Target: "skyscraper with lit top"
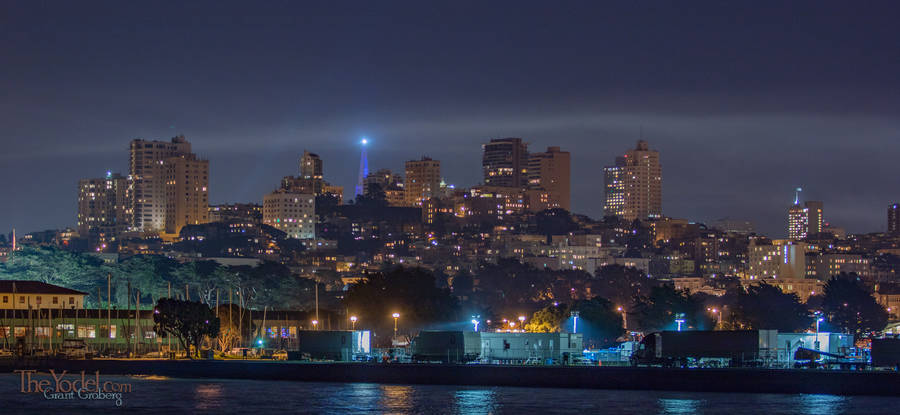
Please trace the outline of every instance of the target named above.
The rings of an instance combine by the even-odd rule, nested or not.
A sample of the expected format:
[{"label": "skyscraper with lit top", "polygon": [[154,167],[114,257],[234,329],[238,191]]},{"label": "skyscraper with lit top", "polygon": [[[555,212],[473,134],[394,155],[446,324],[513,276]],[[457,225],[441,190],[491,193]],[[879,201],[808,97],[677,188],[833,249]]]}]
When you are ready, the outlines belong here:
[{"label": "skyscraper with lit top", "polygon": [[888,211],[887,229],[888,233],[892,235],[896,235],[900,236],[900,204],[896,203],[889,206]]},{"label": "skyscraper with lit top", "polygon": [[797,240],[806,238],[821,233],[824,225],[823,216],[823,202],[819,201],[807,201],[802,204],[799,199],[799,195],[802,189],[797,187],[795,195],[795,200],[793,205],[789,207],[788,214],[788,238]]},{"label": "skyscraper with lit top", "polygon": [[361,148],[361,152],[358,176],[357,185],[356,183],[354,197],[358,197],[358,196],[363,194],[364,190],[364,185],[365,179],[369,174],[368,162],[367,157],[367,147],[369,143],[368,138],[364,137],[360,140]]}]

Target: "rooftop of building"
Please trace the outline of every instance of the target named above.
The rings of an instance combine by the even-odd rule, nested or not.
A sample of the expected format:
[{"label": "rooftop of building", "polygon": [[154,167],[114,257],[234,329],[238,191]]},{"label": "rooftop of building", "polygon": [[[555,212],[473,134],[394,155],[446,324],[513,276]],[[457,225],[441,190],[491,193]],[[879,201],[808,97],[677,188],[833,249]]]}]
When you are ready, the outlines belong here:
[{"label": "rooftop of building", "polygon": [[32,294],[55,294],[78,295],[87,295],[87,293],[59,286],[36,281],[18,280],[0,280],[0,292],[5,293]]}]

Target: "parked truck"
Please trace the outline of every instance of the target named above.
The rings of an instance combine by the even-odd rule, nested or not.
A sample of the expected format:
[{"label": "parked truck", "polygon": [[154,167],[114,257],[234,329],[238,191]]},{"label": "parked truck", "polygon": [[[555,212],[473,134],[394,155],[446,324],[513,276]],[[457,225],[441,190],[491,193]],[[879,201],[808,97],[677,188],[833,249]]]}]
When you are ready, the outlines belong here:
[{"label": "parked truck", "polygon": [[707,367],[730,366],[744,366],[758,363],[774,340],[769,338],[778,334],[773,330],[749,330],[747,331],[667,331],[657,332],[647,335],[632,354],[631,361],[632,365],[658,365],[666,367],[678,366],[683,367],[694,366]]}]

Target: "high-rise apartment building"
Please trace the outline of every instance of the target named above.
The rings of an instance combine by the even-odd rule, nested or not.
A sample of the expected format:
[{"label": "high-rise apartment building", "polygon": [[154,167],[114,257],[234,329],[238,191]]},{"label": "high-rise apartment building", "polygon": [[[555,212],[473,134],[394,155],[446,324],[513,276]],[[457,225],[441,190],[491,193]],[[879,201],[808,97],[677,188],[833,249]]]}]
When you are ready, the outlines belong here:
[{"label": "high-rise apartment building", "polygon": [[439,160],[434,160],[428,157],[422,157],[422,160],[410,160],[405,163],[405,169],[404,198],[406,206],[421,206],[423,201],[436,195],[440,189],[441,177]]},{"label": "high-rise apartment building", "polygon": [[208,160],[199,160],[193,153],[169,158],[164,161],[166,167],[166,200],[165,231],[170,234],[178,234],[184,225],[193,225],[209,223],[209,211],[208,188],[209,164]]},{"label": "high-rise apartment building", "polygon": [[800,205],[799,196],[795,199],[795,203],[788,209],[788,235],[790,239],[803,239],[821,233],[824,225],[823,214],[823,202],[819,201],[807,201]]},{"label": "high-rise apartment building", "polygon": [[643,220],[660,218],[662,214],[661,208],[662,200],[661,166],[658,151],[649,149],[647,142],[639,139],[635,148],[626,152],[624,156],[616,159],[616,165],[604,168],[606,201],[604,206],[606,215],[613,215],[620,216],[627,220]]},{"label": "high-rise apartment building", "polygon": [[613,216],[624,217],[625,213],[625,184],[624,177],[625,157],[616,157],[616,165],[604,167],[604,216]]},{"label": "high-rise apartment building", "polygon": [[527,143],[523,142],[521,138],[503,138],[501,139],[491,139],[489,143],[483,145],[483,163],[484,185],[489,186],[514,187],[523,187],[527,185],[528,177],[528,158]]},{"label": "high-rise apartment building", "polygon": [[129,196],[132,216],[131,230],[143,232],[160,232],[177,233],[184,224],[205,223],[208,217],[208,161],[198,159],[191,152],[191,145],[182,134],[173,138],[170,142],[135,139],[130,144],[130,166],[131,192]]},{"label": "high-rise apartment building", "polygon": [[79,181],[78,211],[77,224],[80,237],[87,238],[91,249],[102,250],[106,244],[116,239],[119,234],[126,231],[130,225],[130,207],[128,203],[128,179],[117,173],[107,172],[106,176],[102,178],[83,179]]},{"label": "high-rise apartment building", "polygon": [[887,230],[889,234],[896,235],[900,235],[900,204],[895,203],[889,206],[888,211]]},{"label": "high-rise apartment building", "polygon": [[263,223],[285,232],[289,237],[299,239],[314,239],[316,222],[315,207],[315,195],[307,193],[298,193],[283,189],[279,189],[264,196],[263,209]]},{"label": "high-rise apartment building", "polygon": [[548,147],[547,152],[531,153],[529,157],[528,168],[528,188],[546,190],[549,195],[549,208],[560,208],[571,211],[570,153],[566,151],[561,151],[559,147]]},{"label": "high-rise apartment building", "polygon": [[308,152],[305,149],[300,161],[300,177],[304,179],[323,179],[323,162],[317,154]]}]

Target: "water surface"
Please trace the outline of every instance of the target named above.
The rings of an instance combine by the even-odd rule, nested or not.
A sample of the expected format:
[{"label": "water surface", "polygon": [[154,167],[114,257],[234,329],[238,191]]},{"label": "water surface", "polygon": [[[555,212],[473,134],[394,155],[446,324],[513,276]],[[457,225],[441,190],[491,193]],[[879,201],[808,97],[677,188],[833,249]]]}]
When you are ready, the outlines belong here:
[{"label": "water surface", "polygon": [[538,388],[418,385],[390,385],[363,383],[309,383],[303,382],[190,379],[150,377],[101,376],[101,382],[131,383],[133,391],[122,396],[123,406],[117,409],[113,401],[67,400],[46,400],[39,394],[20,394],[20,377],[17,373],[0,375],[0,408],[32,413],[104,413],[108,411],[126,411],[130,413],[203,413],[226,414],[311,413],[326,414],[368,413],[489,414],[567,413],[654,414],[863,414],[900,413],[900,398],[820,395],[753,394],[599,390],[585,390]]}]

